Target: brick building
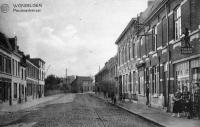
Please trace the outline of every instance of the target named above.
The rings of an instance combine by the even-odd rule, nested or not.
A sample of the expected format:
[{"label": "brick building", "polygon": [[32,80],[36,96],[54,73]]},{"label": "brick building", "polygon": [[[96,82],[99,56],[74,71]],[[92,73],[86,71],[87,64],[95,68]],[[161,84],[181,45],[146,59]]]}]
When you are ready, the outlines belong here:
[{"label": "brick building", "polygon": [[91,77],[83,76],[76,76],[75,80],[73,80],[73,82],[71,84],[71,91],[77,93],[92,92],[93,92],[93,86],[94,88],[93,83],[93,79]]},{"label": "brick building", "polygon": [[138,101],[138,103],[146,104],[146,85],[149,84],[150,88],[150,102],[151,106],[163,108],[166,107],[171,111],[171,97],[179,86],[182,91],[183,86],[187,86],[191,93],[194,90],[193,84],[200,81],[199,73],[200,63],[200,58],[199,41],[200,29],[199,25],[200,19],[200,1],[196,0],[156,0],[154,1],[148,2],[148,8],[137,17],[132,19],[115,43],[118,45],[118,58],[119,84],[122,85],[121,93],[128,93],[128,95],[135,94]]},{"label": "brick building", "polygon": [[115,43],[116,44],[118,45],[118,72],[119,78],[118,76],[119,83],[119,87],[120,95],[118,96],[122,97],[129,98],[137,100],[136,94],[137,90],[136,83],[136,69],[136,52],[135,48],[134,37],[136,34],[136,25],[135,27],[136,20],[137,19],[133,18],[126,27],[119,37]]},{"label": "brick building", "polygon": [[104,92],[106,93],[109,98],[112,92],[113,92],[117,95],[119,95],[119,85],[117,81],[118,74],[117,67],[117,63],[118,65],[117,60],[118,60],[117,55],[109,59],[109,61],[105,63],[104,67],[95,75],[95,91],[98,93],[102,94]]}]

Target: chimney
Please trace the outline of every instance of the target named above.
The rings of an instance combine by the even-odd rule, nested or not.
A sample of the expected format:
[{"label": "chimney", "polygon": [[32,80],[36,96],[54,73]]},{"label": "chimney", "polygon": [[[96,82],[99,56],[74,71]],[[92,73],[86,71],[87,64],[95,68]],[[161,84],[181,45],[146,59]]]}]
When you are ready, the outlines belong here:
[{"label": "chimney", "polygon": [[148,7],[152,6],[155,0],[148,0],[148,4],[147,2],[148,6],[147,4]]}]

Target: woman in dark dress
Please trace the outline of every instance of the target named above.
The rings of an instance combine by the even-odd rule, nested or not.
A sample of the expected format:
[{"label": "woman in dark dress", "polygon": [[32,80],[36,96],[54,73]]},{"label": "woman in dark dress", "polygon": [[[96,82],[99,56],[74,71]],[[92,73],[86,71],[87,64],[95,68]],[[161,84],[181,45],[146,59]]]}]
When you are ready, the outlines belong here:
[{"label": "woman in dark dress", "polygon": [[187,87],[185,85],[182,93],[182,99],[183,107],[184,115],[189,118],[190,118],[191,108],[191,96],[190,92],[189,92]]},{"label": "woman in dark dress", "polygon": [[194,117],[198,117],[199,120],[200,118],[200,84],[196,84],[196,87],[194,93],[194,98],[193,107],[193,111]]},{"label": "woman in dark dress", "polygon": [[182,107],[181,103],[182,93],[180,92],[180,88],[178,88],[176,93],[174,95],[173,99],[174,103],[173,110],[173,115],[171,116],[175,116],[177,112],[177,117],[180,117],[180,114],[178,114],[182,112]]}]

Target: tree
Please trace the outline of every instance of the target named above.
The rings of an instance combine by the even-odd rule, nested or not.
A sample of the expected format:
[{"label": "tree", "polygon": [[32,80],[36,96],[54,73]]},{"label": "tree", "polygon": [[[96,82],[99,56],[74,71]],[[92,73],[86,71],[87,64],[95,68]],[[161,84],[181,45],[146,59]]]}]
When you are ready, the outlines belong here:
[{"label": "tree", "polygon": [[61,81],[62,80],[58,77],[54,75],[50,75],[46,77],[48,78],[45,79],[45,89],[47,90],[51,90],[60,89],[60,85],[59,85]]}]

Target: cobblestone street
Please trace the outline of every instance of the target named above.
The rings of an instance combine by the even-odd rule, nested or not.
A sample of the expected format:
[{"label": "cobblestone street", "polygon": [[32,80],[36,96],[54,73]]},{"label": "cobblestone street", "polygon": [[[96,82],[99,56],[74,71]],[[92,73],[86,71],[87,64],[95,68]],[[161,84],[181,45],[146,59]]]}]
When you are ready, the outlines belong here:
[{"label": "cobblestone street", "polygon": [[16,126],[25,127],[29,126],[38,127],[64,127],[62,126],[69,127],[105,127],[103,126],[112,127],[124,127],[122,126],[129,127],[147,126],[157,126],[149,122],[142,119],[137,116],[135,116],[128,112],[112,105],[97,98],[93,97],[88,94],[78,94],[73,97],[66,95],[59,99],[54,100],[50,102],[45,103],[27,110],[21,111],[15,113],[3,114],[2,113],[0,117],[1,121],[0,125],[3,126],[15,127]]}]

